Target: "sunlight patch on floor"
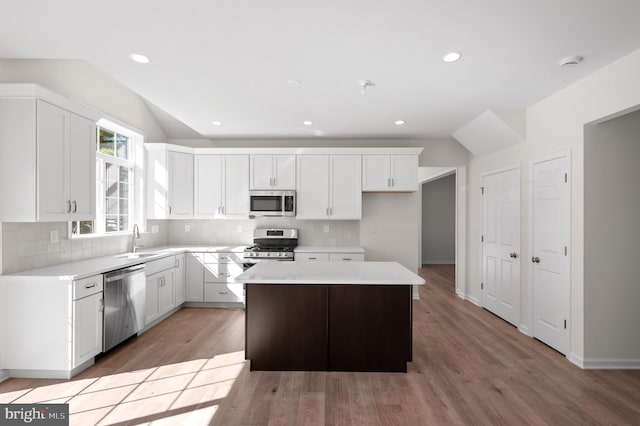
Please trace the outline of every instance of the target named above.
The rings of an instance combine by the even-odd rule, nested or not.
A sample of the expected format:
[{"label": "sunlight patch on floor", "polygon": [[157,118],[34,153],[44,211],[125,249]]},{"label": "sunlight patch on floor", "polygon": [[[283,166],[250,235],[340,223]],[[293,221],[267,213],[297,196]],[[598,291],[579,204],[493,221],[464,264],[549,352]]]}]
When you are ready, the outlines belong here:
[{"label": "sunlight patch on floor", "polygon": [[124,422],[139,424],[169,425],[174,424],[208,425],[216,412],[219,401],[228,395],[235,381],[245,366],[244,351],[217,355],[210,359],[200,359],[165,365],[147,369],[49,385],[0,394],[0,403],[68,403],[70,412],[70,425],[106,425]]}]

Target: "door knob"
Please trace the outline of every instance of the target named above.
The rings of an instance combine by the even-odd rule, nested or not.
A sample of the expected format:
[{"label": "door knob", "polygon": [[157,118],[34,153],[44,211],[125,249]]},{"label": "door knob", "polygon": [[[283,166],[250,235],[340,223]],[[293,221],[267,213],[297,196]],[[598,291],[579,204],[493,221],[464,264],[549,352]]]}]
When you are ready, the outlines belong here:
[{"label": "door knob", "polygon": [[514,258],[513,259],[517,258],[517,253],[514,252],[509,254],[510,258]]},{"label": "door knob", "polygon": [[540,263],[540,258],[538,257],[532,257],[532,259],[531,259],[533,263]]}]

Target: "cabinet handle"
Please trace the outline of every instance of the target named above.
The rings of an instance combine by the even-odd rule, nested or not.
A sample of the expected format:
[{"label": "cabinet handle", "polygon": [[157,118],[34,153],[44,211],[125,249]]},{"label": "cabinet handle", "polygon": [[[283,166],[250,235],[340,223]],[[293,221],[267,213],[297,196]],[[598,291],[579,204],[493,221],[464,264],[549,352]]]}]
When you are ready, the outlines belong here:
[{"label": "cabinet handle", "polygon": [[77,211],[77,203],[74,199],[73,204],[73,213],[76,213]]},{"label": "cabinet handle", "polygon": [[330,216],[331,215],[333,215],[333,207],[329,207]]},{"label": "cabinet handle", "polygon": [[228,294],[228,292],[219,292],[217,293],[223,295]]},{"label": "cabinet handle", "polygon": [[350,261],[353,259],[351,258],[342,258],[343,261]]},{"label": "cabinet handle", "polygon": [[222,213],[224,216],[225,212],[225,207],[224,206],[222,207],[221,208]]},{"label": "cabinet handle", "polygon": [[71,211],[71,201],[69,200],[67,200],[67,213],[70,213]]},{"label": "cabinet handle", "polygon": [[173,213],[172,212],[172,208],[173,207],[169,206],[169,214]]},{"label": "cabinet handle", "polygon": [[83,287],[86,289],[88,289],[96,287],[97,284],[95,283],[91,283],[93,284],[87,284]]},{"label": "cabinet handle", "polygon": [[315,260],[318,258],[314,257],[309,257],[308,260]]},{"label": "cabinet handle", "polygon": [[391,184],[390,186],[393,187],[394,185],[394,178],[390,178]]}]

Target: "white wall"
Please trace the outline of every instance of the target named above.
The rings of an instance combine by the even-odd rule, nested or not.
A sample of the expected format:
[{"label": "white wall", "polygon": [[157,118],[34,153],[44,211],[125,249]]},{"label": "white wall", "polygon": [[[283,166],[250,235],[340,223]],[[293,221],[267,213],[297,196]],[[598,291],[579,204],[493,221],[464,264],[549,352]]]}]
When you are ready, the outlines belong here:
[{"label": "white wall", "polygon": [[454,174],[421,185],[422,195],[422,251],[421,264],[455,264],[455,222],[456,178]]},{"label": "white wall", "polygon": [[619,360],[640,361],[640,291],[637,256],[640,239],[640,192],[637,187],[640,182],[640,110],[603,123],[585,127],[584,231],[584,285],[585,317],[584,360]]},{"label": "white wall", "polygon": [[[499,152],[482,157],[474,157],[470,160],[468,172],[467,274],[466,294],[472,298],[480,299],[480,260],[479,241],[481,233],[480,218],[481,209],[480,188],[480,175],[485,172],[519,163],[523,164],[521,233],[522,259],[530,258],[528,251],[529,240],[527,231],[529,194],[527,168],[528,162],[546,154],[570,148],[572,161],[571,186],[571,321],[571,353],[580,359],[584,354],[584,199],[584,168],[583,129],[585,124],[634,108],[640,104],[640,85],[637,80],[640,73],[640,49],[574,84],[543,100],[527,109],[527,138],[525,142]],[[529,274],[529,264],[522,261],[521,274],[521,323],[527,327],[529,320],[528,298]]]}]

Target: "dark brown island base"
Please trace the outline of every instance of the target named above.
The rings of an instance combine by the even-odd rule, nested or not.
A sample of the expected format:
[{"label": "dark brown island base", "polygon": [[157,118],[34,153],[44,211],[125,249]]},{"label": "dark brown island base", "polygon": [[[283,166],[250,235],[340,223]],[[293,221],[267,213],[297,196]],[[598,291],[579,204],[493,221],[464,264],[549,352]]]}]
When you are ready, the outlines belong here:
[{"label": "dark brown island base", "polygon": [[412,285],[425,283],[421,278],[395,262],[352,262],[337,265],[333,262],[264,262],[256,265],[239,277],[246,285],[245,357],[251,361],[251,370],[302,371],[343,371],[406,372],[408,363],[412,358]]}]

